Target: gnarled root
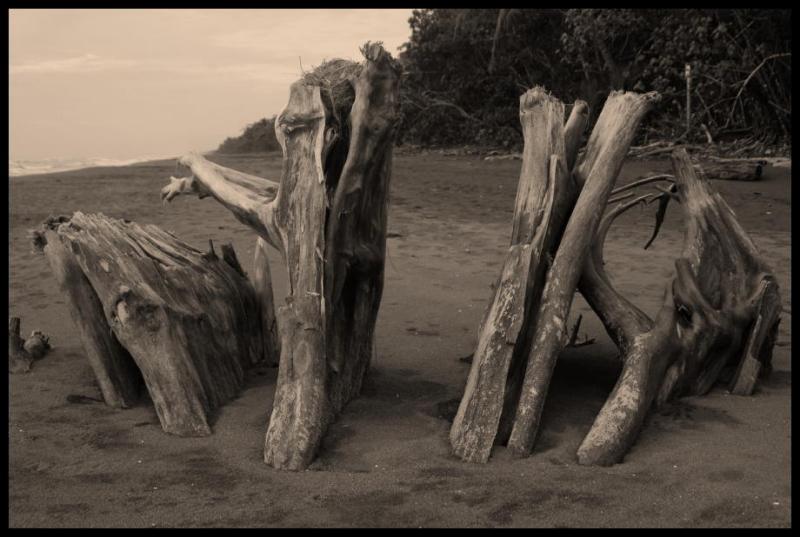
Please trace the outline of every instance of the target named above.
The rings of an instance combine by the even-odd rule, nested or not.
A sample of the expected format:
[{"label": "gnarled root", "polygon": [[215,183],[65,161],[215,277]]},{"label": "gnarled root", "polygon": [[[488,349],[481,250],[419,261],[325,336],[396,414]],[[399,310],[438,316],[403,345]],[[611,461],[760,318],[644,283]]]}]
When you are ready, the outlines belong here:
[{"label": "gnarled root", "polygon": [[[581,290],[590,305],[602,319],[607,330],[620,348],[624,368],[615,387],[578,450],[578,461],[582,464],[608,465],[620,462],[635,440],[651,406],[687,394],[700,395],[708,392],[726,368],[737,368],[731,384],[733,393],[749,394],[762,368],[768,368],[780,311],[778,286],[772,273],[726,203],[691,163],[685,150],[676,150],[672,156],[678,196],[685,213],[687,224],[683,253],[676,263],[676,275],[667,290],[665,302],[652,324],[614,290],[600,267],[603,258],[591,257],[587,263]],[[600,245],[606,237],[598,237]],[[632,324],[628,319],[640,319]]]}]

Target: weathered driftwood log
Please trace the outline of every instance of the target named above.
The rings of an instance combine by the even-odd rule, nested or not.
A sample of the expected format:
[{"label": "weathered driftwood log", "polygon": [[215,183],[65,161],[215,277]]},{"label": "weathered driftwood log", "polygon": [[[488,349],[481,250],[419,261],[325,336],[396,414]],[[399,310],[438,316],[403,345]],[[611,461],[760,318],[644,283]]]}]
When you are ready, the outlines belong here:
[{"label": "weathered driftwood log", "polygon": [[[238,393],[243,383],[245,369],[263,358],[259,301],[230,249],[221,260],[212,249],[204,254],[157,227],[76,212],[70,219],[50,221],[36,239],[53,265],[83,273],[84,280],[77,273],[56,273],[69,297],[90,356],[95,353],[100,361],[96,368],[106,401],[121,393],[120,406],[130,404],[130,392],[134,393],[140,371],[164,430],[182,436],[210,435],[209,415]],[[98,339],[98,333],[110,330],[115,338]]]},{"label": "weathered driftwood log", "polygon": [[757,181],[761,179],[763,168],[766,164],[766,161],[750,160],[729,160],[727,161],[710,161],[702,163],[702,169],[706,176],[711,179],[738,181]]},{"label": "weathered driftwood log", "polygon": [[667,288],[663,305],[653,321],[614,290],[602,266],[602,246],[611,223],[617,216],[643,199],[633,200],[617,207],[607,214],[596,235],[592,255],[587,259],[581,289],[590,306],[598,313],[610,336],[620,348],[623,369],[615,387],[578,450],[580,464],[612,464],[620,462],[636,438],[651,406],[685,394],[704,395],[722,377],[724,368],[735,369],[730,385],[733,393],[750,394],[760,372],[769,370],[773,345],[781,308],[778,288],[774,275],[736,219],[732,210],[691,163],[685,150],[676,150],[672,157],[676,183],[676,194],[683,207],[687,223],[683,253],[676,263],[676,276]]},{"label": "weathered driftwood log", "polygon": [[492,301],[483,319],[468,381],[450,433],[450,439],[454,454],[467,461],[484,462],[488,459],[497,435],[505,400],[514,400],[506,384],[517,375],[529,341],[530,305],[538,303],[543,285],[543,279],[569,213],[577,189],[571,182],[565,162],[573,162],[586,121],[586,104],[579,101],[575,106],[565,129],[563,104],[537,86],[523,95],[520,100],[520,116],[524,137],[523,161],[515,205],[511,243]]},{"label": "weathered driftwood log", "polygon": [[211,196],[231,211],[239,221],[255,229],[259,235],[255,249],[252,282],[261,305],[263,344],[266,364],[277,365],[280,354],[280,342],[275,311],[270,268],[266,250],[267,242],[280,250],[279,237],[269,234],[260,220],[263,216],[267,220],[272,217],[267,214],[256,214],[258,209],[274,199],[277,194],[279,186],[276,182],[221,166],[209,161],[197,153],[190,153],[179,159],[179,163],[190,168],[193,174],[189,177],[170,177],[170,183],[161,190],[161,197],[164,202],[170,202],[178,195],[197,195],[200,199]]},{"label": "weathered driftwood log", "polygon": [[289,102],[274,124],[285,157],[280,185],[217,166],[194,154],[179,160],[193,171],[190,178],[174,178],[161,194],[166,199],[185,193],[213,196],[256,232],[262,240],[281,251],[289,274],[289,295],[278,313],[281,338],[278,383],[265,441],[264,462],[278,468],[294,470],[306,468],[315,455],[327,426],[350,400],[358,394],[374,350],[374,327],[382,291],[389,180],[393,140],[399,105],[399,67],[380,44],[366,44],[362,50],[366,60],[362,65],[338,59],[327,63],[291,86]]}]

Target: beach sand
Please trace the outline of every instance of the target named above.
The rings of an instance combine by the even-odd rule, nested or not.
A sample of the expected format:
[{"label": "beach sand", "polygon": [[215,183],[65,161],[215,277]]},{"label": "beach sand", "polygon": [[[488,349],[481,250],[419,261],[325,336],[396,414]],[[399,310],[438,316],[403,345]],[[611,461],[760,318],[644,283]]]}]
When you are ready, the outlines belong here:
[{"label": "beach sand", "polygon": [[[774,354],[774,371],[752,397],[731,396],[721,386],[704,397],[688,397],[649,418],[639,439],[622,464],[604,468],[578,466],[574,453],[615,382],[619,369],[614,348],[596,317],[578,295],[573,305],[570,322],[583,313],[582,330],[597,343],[565,351],[558,362],[544,413],[544,426],[532,457],[515,460],[500,446],[485,466],[460,462],[449,454],[448,431],[470,367],[459,359],[472,354],[481,317],[490,299],[508,243],[520,161],[492,161],[427,153],[394,157],[385,288],[377,328],[377,355],[361,397],[352,402],[329,430],[317,461],[305,473],[279,472],[263,464],[262,449],[278,369],[259,367],[251,372],[241,396],[223,407],[213,423],[212,437],[180,438],[163,433],[149,399],[129,410],[114,410],[101,403],[71,404],[68,395],[100,396],[64,300],[43,257],[32,252],[28,232],[50,215],[94,212],[164,227],[196,247],[232,241],[245,270],[251,271],[255,235],[212,199],[181,197],[164,207],[158,192],[176,170],[173,160],[115,168],[98,168],[10,179],[10,314],[21,317],[24,337],[37,328],[50,335],[53,350],[27,374],[10,375],[9,514],[11,526],[159,526],[549,526],[775,526],[790,526],[790,406],[791,388],[790,169],[767,167],[762,182],[714,182],[777,274],[785,307]],[[676,204],[670,207],[660,236],[647,251],[642,249],[652,231],[654,208],[634,209],[613,227],[605,250],[608,270],[620,290],[649,314],[657,309],[682,244],[682,213]],[[221,164],[278,180],[281,166],[280,155],[211,157]],[[623,168],[620,185],[650,171],[667,171],[668,161],[630,162]],[[279,254],[271,252],[272,272],[279,301],[285,296],[286,276]]]}]

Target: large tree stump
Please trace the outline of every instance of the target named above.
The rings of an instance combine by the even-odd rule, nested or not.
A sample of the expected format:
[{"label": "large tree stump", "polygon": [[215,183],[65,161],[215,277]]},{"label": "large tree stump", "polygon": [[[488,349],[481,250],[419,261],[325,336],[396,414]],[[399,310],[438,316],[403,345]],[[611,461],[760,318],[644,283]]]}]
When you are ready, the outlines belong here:
[{"label": "large tree stump", "polygon": [[140,375],[149,392],[163,429],[167,432],[182,436],[210,435],[209,415],[239,393],[243,383],[245,369],[262,359],[260,302],[229,248],[221,260],[213,250],[201,252],[155,226],[140,226],[131,222],[77,212],[72,217],[49,220],[34,241],[42,248],[70,302],[72,311],[105,399],[111,406],[129,406],[135,398]]},{"label": "large tree stump", "polygon": [[236,217],[283,254],[289,277],[289,291],[285,305],[279,309],[277,325],[281,336],[278,382],[264,448],[265,462],[277,468],[295,470],[306,468],[314,458],[328,425],[351,399],[358,395],[374,351],[374,329],[382,292],[391,155],[399,106],[399,67],[381,45],[368,43],[361,49],[366,61],[362,65],[342,60],[329,61],[291,86],[289,102],[274,124],[285,159],[280,184],[215,165],[193,153],[179,160],[193,172],[189,178],[173,178],[161,193],[168,200],[179,194],[210,195],[231,210]]}]

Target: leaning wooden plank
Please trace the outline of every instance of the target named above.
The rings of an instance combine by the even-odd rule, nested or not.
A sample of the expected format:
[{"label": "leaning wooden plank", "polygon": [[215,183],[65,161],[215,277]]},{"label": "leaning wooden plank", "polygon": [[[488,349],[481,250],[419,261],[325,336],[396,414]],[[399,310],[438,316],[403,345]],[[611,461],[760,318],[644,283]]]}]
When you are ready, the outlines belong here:
[{"label": "leaning wooden plank", "polygon": [[524,136],[523,161],[515,204],[511,242],[495,292],[493,300],[483,319],[466,387],[450,433],[450,442],[455,455],[469,462],[487,462],[496,438],[506,395],[506,384],[515,350],[526,342],[525,331],[530,324],[526,314],[526,304],[537,299],[527,295],[541,293],[541,276],[546,272],[546,255],[550,253],[546,241],[548,229],[556,226],[559,215],[553,213],[556,191],[565,189],[566,171],[551,173],[550,161],[560,162],[562,167],[565,156],[564,125],[564,106],[559,100],[546,93],[543,88],[535,87],[520,98],[520,115]]},{"label": "leaning wooden plank", "polygon": [[143,377],[164,431],[183,436],[210,435],[209,414],[237,395],[242,386],[245,368],[259,360],[263,354],[259,305],[251,284],[239,270],[211,251],[206,253],[195,249],[155,226],[140,226],[131,222],[77,212],[68,221],[61,223],[48,243],[59,241],[72,256],[99,299],[105,319],[119,342],[130,354]]}]

